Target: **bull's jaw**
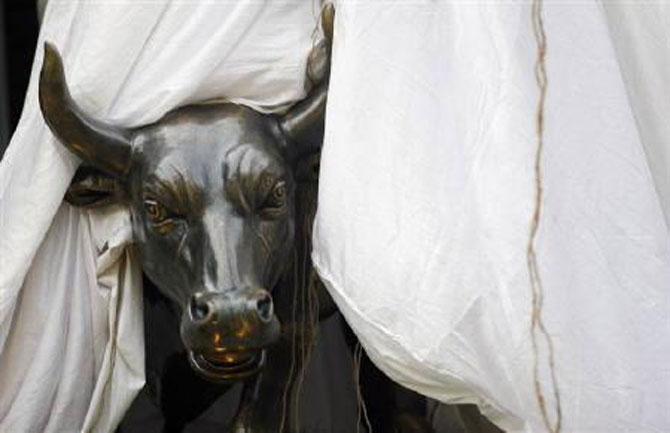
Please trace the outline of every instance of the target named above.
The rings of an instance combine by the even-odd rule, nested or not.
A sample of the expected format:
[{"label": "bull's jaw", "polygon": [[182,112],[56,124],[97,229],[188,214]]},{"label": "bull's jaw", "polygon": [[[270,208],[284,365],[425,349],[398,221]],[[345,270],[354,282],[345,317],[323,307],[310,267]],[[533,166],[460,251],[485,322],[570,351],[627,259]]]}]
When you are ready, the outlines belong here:
[{"label": "bull's jaw", "polygon": [[257,374],[264,368],[266,359],[266,350],[262,349],[251,352],[229,352],[214,356],[206,356],[190,350],[188,352],[189,363],[196,373],[208,381],[221,384],[225,384],[232,383],[244,380]]}]

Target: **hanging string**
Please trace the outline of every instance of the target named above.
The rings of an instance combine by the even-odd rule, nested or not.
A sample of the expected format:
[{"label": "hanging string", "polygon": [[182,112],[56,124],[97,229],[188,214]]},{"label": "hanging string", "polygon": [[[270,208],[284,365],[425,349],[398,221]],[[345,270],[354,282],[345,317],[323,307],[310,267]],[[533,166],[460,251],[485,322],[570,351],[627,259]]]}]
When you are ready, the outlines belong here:
[{"label": "hanging string", "polygon": [[[299,181],[296,191],[296,239],[293,250],[293,279],[290,327],[291,331],[291,363],[289,373],[284,387],[282,399],[282,410],[280,424],[280,433],[286,428],[291,431],[300,431],[300,422],[301,396],[306,374],[306,368],[310,361],[317,338],[319,323],[319,308],[318,289],[319,279],[311,265],[311,260],[310,256],[311,248],[312,226],[316,211],[316,200],[318,178],[305,181]],[[299,165],[310,165],[310,160],[302,161]],[[318,161],[318,155],[313,157]]]},{"label": "hanging string", "polygon": [[[535,184],[535,201],[527,249],[527,265],[529,273],[532,303],[531,324],[531,339],[533,354],[533,378],[536,397],[545,427],[551,433],[560,433],[562,424],[562,414],[560,396],[555,369],[554,348],[551,337],[547,331],[542,318],[542,311],[544,296],[544,291],[536,256],[535,244],[541,217],[543,197],[542,164],[542,158],[544,147],[544,127],[545,105],[548,83],[546,68],[547,40],[542,16],[543,6],[543,0],[533,0],[531,11],[533,31],[537,47],[537,58],[534,71],[537,85],[539,90],[539,97],[536,114],[536,129],[537,145],[534,164]],[[548,360],[555,406],[555,422],[551,422],[542,383],[539,378],[539,359],[538,338],[543,339],[548,349]]]},{"label": "hanging string", "polygon": [[[296,368],[297,377],[290,376],[285,389],[285,395],[292,386],[290,402],[293,412],[293,424],[292,429],[299,431],[302,388],[305,380],[306,369],[311,357],[316,341],[319,324],[319,301],[317,292],[318,278],[312,267],[310,254],[311,250],[312,227],[316,211],[316,201],[318,181],[318,177],[299,185],[296,195],[300,208],[297,214],[300,218],[299,228],[303,244],[299,271],[296,271],[294,292],[300,294],[299,323],[294,312],[292,322],[300,339],[293,339],[299,345],[300,353],[300,364]],[[318,14],[318,20],[311,35],[312,43],[311,53],[315,52],[319,41],[319,31],[321,27],[326,37],[322,19],[326,9],[330,3],[322,0],[320,10]],[[314,86],[311,74],[308,66],[306,86]],[[296,357],[295,346],[292,352],[292,360]],[[298,300],[294,299],[293,309],[295,311]],[[317,161],[320,159],[320,155],[316,155]],[[282,418],[282,429],[284,424],[284,418]],[[295,268],[299,265],[296,259]]]},{"label": "hanging string", "polygon": [[367,433],[373,433],[372,427],[362,393],[360,381],[360,373],[363,350],[359,341],[355,347],[353,355],[353,367],[354,385],[356,389],[357,405],[357,412],[356,433],[361,433],[360,428],[363,420],[364,420],[367,428]]},{"label": "hanging string", "polygon": [[[304,198],[306,210],[306,215],[302,229],[302,238],[304,238],[301,285],[301,323],[300,328],[302,337],[300,346],[301,352],[301,361],[300,368],[296,382],[296,386],[292,403],[294,408],[294,424],[296,431],[299,431],[301,402],[300,399],[307,369],[316,339],[316,335],[318,327],[318,300],[315,295],[315,275],[310,265],[309,251],[311,251],[311,225],[313,221],[315,209],[315,201],[308,192]],[[317,308],[317,314],[313,311]]]},{"label": "hanging string", "polygon": [[[279,429],[278,433],[283,433],[284,431],[287,415],[288,397],[292,382],[293,382],[293,375],[296,367],[295,352],[297,337],[297,326],[296,322],[298,298],[298,288],[294,286],[293,291],[291,318],[290,326],[291,330],[291,360],[287,379],[284,388],[281,401],[281,415]],[[294,281],[297,285],[298,277],[298,271],[297,267],[298,259],[298,253],[294,248],[293,261]]]}]

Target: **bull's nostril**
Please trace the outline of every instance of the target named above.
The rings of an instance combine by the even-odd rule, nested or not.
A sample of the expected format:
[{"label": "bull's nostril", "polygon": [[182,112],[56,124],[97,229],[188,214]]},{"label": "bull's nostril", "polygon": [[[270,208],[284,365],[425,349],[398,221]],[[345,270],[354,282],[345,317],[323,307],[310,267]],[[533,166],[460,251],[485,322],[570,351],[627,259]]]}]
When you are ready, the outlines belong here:
[{"label": "bull's nostril", "polygon": [[273,311],[273,307],[272,300],[270,295],[264,295],[256,301],[256,307],[257,313],[262,322],[268,322],[272,319]]},{"label": "bull's nostril", "polygon": [[194,321],[199,322],[205,320],[208,316],[210,312],[209,306],[207,302],[199,299],[196,296],[192,296],[190,304],[190,312],[191,316]]}]

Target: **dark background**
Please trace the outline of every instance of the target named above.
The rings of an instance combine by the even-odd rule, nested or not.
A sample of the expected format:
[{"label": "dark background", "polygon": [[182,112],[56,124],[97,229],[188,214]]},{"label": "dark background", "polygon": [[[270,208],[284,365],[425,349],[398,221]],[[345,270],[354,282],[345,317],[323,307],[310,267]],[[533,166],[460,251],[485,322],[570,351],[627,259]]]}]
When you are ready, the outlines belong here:
[{"label": "dark background", "polygon": [[36,1],[30,0],[0,0],[1,4],[0,11],[0,155],[2,155],[13,132],[19,120],[28,83],[39,30]]}]

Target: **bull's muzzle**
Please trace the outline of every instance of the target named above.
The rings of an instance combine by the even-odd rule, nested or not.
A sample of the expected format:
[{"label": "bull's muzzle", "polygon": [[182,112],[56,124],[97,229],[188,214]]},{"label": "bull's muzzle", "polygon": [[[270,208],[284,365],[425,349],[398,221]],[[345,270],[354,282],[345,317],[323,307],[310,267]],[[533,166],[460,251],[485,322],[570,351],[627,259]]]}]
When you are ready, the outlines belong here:
[{"label": "bull's muzzle", "polygon": [[228,382],[240,380],[255,374],[262,368],[265,356],[265,349],[279,339],[280,327],[279,322],[273,311],[273,305],[270,293],[262,289],[238,289],[225,292],[198,292],[191,296],[182,316],[181,335],[189,354],[189,359],[194,369],[208,380],[219,382]]}]

